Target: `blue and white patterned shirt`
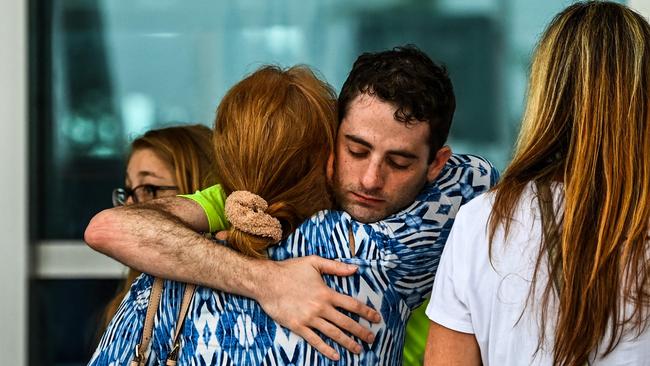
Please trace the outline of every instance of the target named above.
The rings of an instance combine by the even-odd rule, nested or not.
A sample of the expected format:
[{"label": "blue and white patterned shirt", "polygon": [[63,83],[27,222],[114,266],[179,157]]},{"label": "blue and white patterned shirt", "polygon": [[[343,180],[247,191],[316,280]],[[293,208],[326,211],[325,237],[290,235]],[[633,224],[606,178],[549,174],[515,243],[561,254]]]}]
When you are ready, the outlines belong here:
[{"label": "blue and white patterned shirt", "polygon": [[[346,212],[322,211],[307,220],[289,237],[268,250],[269,258],[276,260],[312,255],[338,260],[359,266],[357,274],[347,277],[323,276],[326,284],[337,291],[355,297],[381,312],[382,320],[377,324],[371,324],[353,314],[346,314],[372,330],[376,336],[373,344],[362,342],[363,350],[358,356],[330,340],[325,340],[342,356],[339,362],[329,360],[297,335],[279,325],[264,313],[260,305],[251,299],[202,287],[197,288],[182,330],[178,365],[396,365],[401,363],[405,325],[412,310],[423,302],[430,292],[441,253],[459,207],[495,184],[498,177],[496,169],[484,159],[470,155],[452,155],[435,183],[427,185],[413,204],[404,210],[376,223],[364,224],[356,222]],[[132,359],[135,347],[140,339],[153,278],[145,273],[135,281],[105,333],[89,365],[126,365]],[[159,365],[166,358],[172,346],[172,337],[185,285],[174,281],[166,281],[155,321],[153,337],[147,365]],[[354,233],[356,253],[352,253],[348,241],[349,229]]]}]

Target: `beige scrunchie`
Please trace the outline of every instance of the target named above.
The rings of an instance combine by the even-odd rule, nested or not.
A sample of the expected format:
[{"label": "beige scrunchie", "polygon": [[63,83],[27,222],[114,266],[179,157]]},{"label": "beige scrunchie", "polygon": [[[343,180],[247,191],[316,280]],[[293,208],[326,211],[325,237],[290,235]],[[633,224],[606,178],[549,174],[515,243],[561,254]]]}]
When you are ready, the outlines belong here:
[{"label": "beige scrunchie", "polygon": [[268,206],[267,202],[261,197],[248,191],[234,191],[226,198],[225,205],[225,213],[228,220],[235,228],[243,232],[254,235],[270,238],[276,242],[280,241],[282,237],[282,229],[280,221],[266,213]]}]

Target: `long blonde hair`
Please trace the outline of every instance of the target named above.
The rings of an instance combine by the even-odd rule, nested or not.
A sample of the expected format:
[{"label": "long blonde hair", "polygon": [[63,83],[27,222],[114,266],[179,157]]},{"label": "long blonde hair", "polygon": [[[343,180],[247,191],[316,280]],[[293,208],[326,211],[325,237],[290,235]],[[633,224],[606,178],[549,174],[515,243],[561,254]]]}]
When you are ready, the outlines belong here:
[{"label": "long blonde hair", "polygon": [[[231,88],[218,107],[214,130],[214,143],[217,179],[227,194],[242,190],[257,194],[268,202],[267,213],[281,221],[284,236],[291,232],[304,220],[319,210],[329,208],[331,204],[325,173],[327,159],[333,149],[337,121],[335,94],[329,85],[318,79],[307,66],[297,66],[285,70],[272,66],[264,66]],[[250,235],[231,226],[228,237],[229,244],[241,252],[256,257],[264,256],[265,248],[272,244],[272,240],[260,236]]]},{"label": "long blonde hair", "polygon": [[[137,150],[150,149],[171,169],[179,194],[188,194],[209,186],[216,184],[214,162],[214,155],[212,145],[212,130],[206,126],[197,124],[168,127],[149,131],[132,142],[129,157]],[[116,312],[123,298],[128,292],[130,286],[142,272],[130,268],[125,279],[116,296],[110,301],[105,310],[103,322],[105,327]]]},{"label": "long blonde hair", "polygon": [[[508,233],[515,209],[523,191],[532,182],[536,183],[541,204],[544,233],[529,298],[542,304],[539,346],[543,347],[548,316],[557,316],[554,332],[553,360],[555,365],[584,365],[594,350],[609,354],[628,330],[640,334],[648,325],[648,311],[650,307],[648,253],[647,239],[650,216],[650,125],[648,117],[650,78],[650,26],[641,16],[622,5],[606,2],[586,2],[572,5],[556,16],[544,34],[537,48],[532,65],[526,110],[514,158],[497,187],[494,206],[489,223],[490,244],[499,226]],[[564,182],[564,214],[555,222],[560,210],[552,207],[542,193],[549,190],[553,181]],[[548,258],[549,281],[545,285],[542,299],[532,299],[541,265]],[[558,314],[549,312],[549,300],[554,294],[553,281],[556,277],[560,282]],[[632,306],[632,312],[624,306]]]}]

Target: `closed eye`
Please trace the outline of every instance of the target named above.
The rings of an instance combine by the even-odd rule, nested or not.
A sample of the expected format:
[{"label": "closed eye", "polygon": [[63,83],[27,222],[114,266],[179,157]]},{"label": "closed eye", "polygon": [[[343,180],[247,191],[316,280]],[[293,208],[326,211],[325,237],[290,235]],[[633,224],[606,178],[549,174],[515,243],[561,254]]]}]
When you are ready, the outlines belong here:
[{"label": "closed eye", "polygon": [[363,158],[367,156],[368,155],[368,151],[364,149],[353,149],[348,147],[347,151],[352,157],[359,158]]},{"label": "closed eye", "polygon": [[410,164],[402,164],[398,163],[391,159],[388,159],[388,164],[392,167],[399,170],[405,170],[409,168],[410,166]]}]

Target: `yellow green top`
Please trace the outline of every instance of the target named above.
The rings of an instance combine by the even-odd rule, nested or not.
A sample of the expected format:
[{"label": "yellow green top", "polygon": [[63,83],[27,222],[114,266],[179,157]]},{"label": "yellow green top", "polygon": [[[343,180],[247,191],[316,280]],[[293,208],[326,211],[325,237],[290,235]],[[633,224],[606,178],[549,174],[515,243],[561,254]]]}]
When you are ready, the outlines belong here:
[{"label": "yellow green top", "polygon": [[179,196],[191,199],[199,204],[203,208],[209,223],[209,231],[212,233],[229,228],[229,225],[225,215],[225,202],[226,196],[221,185],[217,184],[203,190],[197,191],[194,194],[180,195]]}]

